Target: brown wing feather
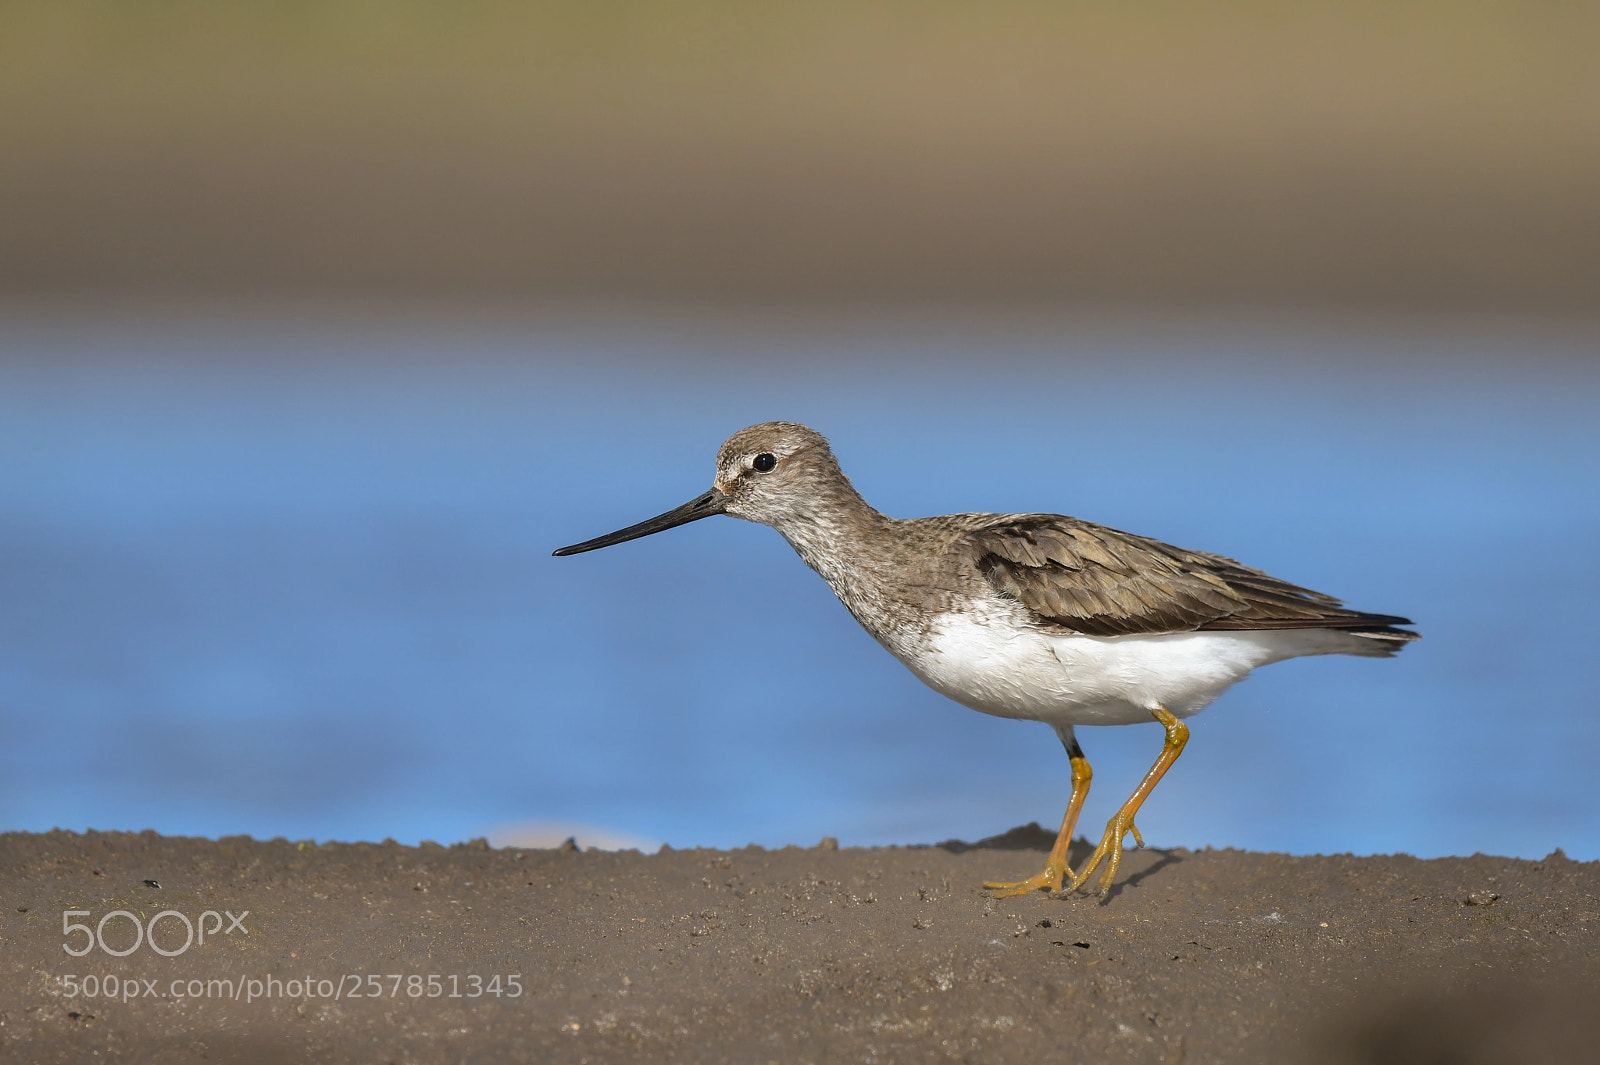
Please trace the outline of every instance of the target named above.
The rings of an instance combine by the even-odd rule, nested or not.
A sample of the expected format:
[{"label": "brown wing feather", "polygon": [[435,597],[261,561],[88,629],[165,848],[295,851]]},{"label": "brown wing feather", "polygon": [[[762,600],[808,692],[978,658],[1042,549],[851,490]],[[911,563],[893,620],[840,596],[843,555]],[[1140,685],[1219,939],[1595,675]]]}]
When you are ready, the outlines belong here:
[{"label": "brown wing feather", "polygon": [[1411,623],[1403,618],[1348,610],[1335,598],[1282,581],[1223,556],[1189,550],[1059,515],[1020,515],[972,532],[968,541],[986,578],[1000,594],[1020,602],[1042,618],[1083,634],[1099,636],[1170,633],[1200,630],[1330,627],[1359,629]]}]

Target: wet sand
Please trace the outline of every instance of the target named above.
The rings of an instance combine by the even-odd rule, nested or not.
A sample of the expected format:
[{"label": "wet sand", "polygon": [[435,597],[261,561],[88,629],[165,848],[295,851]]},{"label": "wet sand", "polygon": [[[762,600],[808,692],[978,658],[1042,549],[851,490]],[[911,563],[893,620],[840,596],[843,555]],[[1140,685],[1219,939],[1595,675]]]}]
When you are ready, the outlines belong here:
[{"label": "wet sand", "polygon": [[[1558,1062],[1585,1060],[1599,1038],[1600,863],[1495,858],[1309,857],[1227,851],[1153,850],[1131,853],[1111,897],[990,899],[979,882],[1037,871],[1050,836],[1032,825],[979,844],[870,849],[808,848],[634,852],[490,849],[482,841],[448,847],[194,839],[123,833],[0,834],[0,1058],[9,1061],[643,1061]],[[63,921],[99,928],[102,941],[78,958],[92,932],[63,933]],[[155,924],[154,938],[135,945],[133,920],[116,909]],[[207,932],[181,951],[191,925]]]}]

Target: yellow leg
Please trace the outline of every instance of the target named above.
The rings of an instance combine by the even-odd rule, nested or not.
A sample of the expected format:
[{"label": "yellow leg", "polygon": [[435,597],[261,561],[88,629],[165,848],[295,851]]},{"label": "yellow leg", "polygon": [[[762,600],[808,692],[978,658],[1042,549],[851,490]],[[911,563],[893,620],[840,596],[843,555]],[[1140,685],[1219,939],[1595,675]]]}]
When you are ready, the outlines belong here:
[{"label": "yellow leg", "polygon": [[1166,736],[1163,750],[1136,790],[1110,820],[1101,841],[1082,869],[1065,889],[1070,893],[1082,887],[1102,860],[1107,863],[1098,888],[1102,894],[1109,890],[1120,864],[1124,837],[1131,832],[1140,847],[1144,842],[1133,820],[1145,800],[1182,752],[1188,737],[1188,728],[1164,708],[1158,707],[1151,712],[1165,728]]},{"label": "yellow leg", "polygon": [[1072,791],[1060,831],[1042,872],[1025,880],[1014,882],[986,882],[983,887],[996,891],[996,898],[1005,898],[1024,894],[1039,889],[1058,891],[1065,880],[1073,876],[1067,861],[1068,848],[1083,804],[1090,787],[1092,772],[1089,762],[1080,752],[1071,756],[1072,778]]}]

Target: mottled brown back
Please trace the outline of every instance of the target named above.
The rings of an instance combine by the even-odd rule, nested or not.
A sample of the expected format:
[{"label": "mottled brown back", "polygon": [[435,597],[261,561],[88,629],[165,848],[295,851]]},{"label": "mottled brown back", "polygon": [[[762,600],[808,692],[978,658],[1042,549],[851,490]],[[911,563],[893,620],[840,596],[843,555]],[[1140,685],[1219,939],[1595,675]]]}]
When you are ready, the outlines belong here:
[{"label": "mottled brown back", "polygon": [[[1173,633],[1186,631],[1318,628],[1376,631],[1411,622],[1404,618],[1346,610],[1338,599],[1285,582],[1223,556],[1188,550],[1058,514],[996,515],[994,524],[969,533],[968,542],[985,577],[1000,594],[1019,602],[1042,618],[1075,632],[1096,636]],[[1396,630],[1384,633],[1403,640],[1416,634]]]}]

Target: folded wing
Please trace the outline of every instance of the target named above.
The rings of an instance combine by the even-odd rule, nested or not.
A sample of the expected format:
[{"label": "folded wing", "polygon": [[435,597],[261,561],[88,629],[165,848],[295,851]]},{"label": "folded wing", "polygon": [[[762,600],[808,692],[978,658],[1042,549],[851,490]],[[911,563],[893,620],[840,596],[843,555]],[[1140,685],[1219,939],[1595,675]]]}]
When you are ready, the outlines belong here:
[{"label": "folded wing", "polygon": [[1062,515],[1018,515],[970,533],[967,540],[985,577],[1000,595],[1016,600],[1045,620],[1085,635],[1112,636],[1216,630],[1331,628],[1374,631],[1411,623],[1405,618],[1352,611],[1335,598],[1285,582],[1223,556],[1187,550]]}]

